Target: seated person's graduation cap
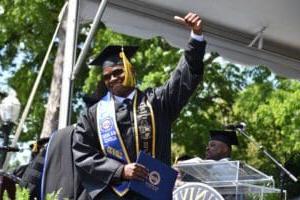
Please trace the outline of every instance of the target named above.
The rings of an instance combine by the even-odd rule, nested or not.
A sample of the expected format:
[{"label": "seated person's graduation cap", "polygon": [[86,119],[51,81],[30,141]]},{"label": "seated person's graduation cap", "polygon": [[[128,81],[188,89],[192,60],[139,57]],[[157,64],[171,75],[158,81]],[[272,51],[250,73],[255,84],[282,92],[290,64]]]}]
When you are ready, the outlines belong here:
[{"label": "seated person's graduation cap", "polygon": [[45,145],[48,143],[50,138],[49,137],[45,137],[45,138],[38,139],[35,143],[30,144],[30,146],[29,146],[32,152],[35,153],[39,153],[40,149]]},{"label": "seated person's graduation cap", "polygon": [[238,141],[237,136],[235,131],[221,130],[211,130],[210,133],[210,140],[215,140],[220,141],[226,144],[230,147],[232,145],[238,145]]},{"label": "seated person's graduation cap", "polygon": [[192,156],[185,154],[178,156],[175,158],[174,164],[176,164],[180,161],[184,161],[187,160],[194,158]]},{"label": "seated person's graduation cap", "polygon": [[137,46],[127,46],[115,45],[111,45],[109,46],[108,46],[98,55],[88,64],[90,65],[94,65],[103,67],[111,67],[117,65],[123,65],[123,60],[120,54],[122,51],[122,49],[128,59],[130,59],[136,52],[138,48]]}]

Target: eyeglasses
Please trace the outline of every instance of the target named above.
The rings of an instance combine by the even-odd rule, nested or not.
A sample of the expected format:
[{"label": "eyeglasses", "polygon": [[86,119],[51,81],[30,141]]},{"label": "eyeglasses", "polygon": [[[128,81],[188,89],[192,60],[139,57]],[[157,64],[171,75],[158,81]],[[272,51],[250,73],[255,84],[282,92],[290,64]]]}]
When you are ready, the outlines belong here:
[{"label": "eyeglasses", "polygon": [[114,70],[110,73],[104,74],[103,76],[103,80],[106,81],[110,80],[112,76],[117,77],[121,75],[123,75],[121,74],[125,71],[122,69],[116,69]]}]

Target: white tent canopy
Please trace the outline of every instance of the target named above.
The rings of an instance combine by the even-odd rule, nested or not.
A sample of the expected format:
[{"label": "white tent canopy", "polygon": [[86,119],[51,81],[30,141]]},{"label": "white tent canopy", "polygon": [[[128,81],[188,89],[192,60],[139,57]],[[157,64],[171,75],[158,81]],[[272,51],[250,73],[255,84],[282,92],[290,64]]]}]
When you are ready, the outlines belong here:
[{"label": "white tent canopy", "polygon": [[[200,1],[190,0],[153,0],[149,1],[143,0],[68,0],[68,10],[66,38],[61,97],[59,119],[59,128],[63,128],[67,125],[70,118],[70,108],[72,81],[76,76],[85,57],[100,18],[106,26],[111,28],[117,32],[146,39],[158,36],[162,36],[172,45],[178,47],[183,48],[187,41],[189,36],[188,29],[174,21],[174,16],[184,16],[187,12],[191,11],[200,15],[204,22],[204,34],[208,43],[207,51],[214,51],[219,53],[223,57],[231,61],[245,65],[265,65],[275,72],[276,74],[295,79],[300,79],[300,25],[298,21],[300,15],[298,11],[300,4],[300,0],[266,0],[262,1],[258,0],[225,0],[221,1],[213,0],[204,0]],[[78,21],[82,24],[93,21],[90,32],[77,60],[75,64],[76,50],[76,41],[78,30]]]},{"label": "white tent canopy", "polygon": [[[204,0],[200,1],[190,0],[153,0],[149,1],[143,0],[109,0],[102,19],[105,25],[120,33],[143,38],[149,38],[157,36],[162,36],[172,45],[178,47],[183,47],[186,42],[189,35],[188,30],[176,23],[173,19],[174,15],[184,16],[188,11],[192,11],[200,15],[204,21],[204,32],[208,45],[208,51],[215,51],[221,54],[221,56],[238,63],[249,65],[266,65],[276,73],[288,77],[298,79],[300,78],[300,0],[254,0],[250,1],[246,0],[225,0],[221,1],[213,0]],[[79,11],[81,24],[92,20],[100,3],[100,0],[80,0]]]}]

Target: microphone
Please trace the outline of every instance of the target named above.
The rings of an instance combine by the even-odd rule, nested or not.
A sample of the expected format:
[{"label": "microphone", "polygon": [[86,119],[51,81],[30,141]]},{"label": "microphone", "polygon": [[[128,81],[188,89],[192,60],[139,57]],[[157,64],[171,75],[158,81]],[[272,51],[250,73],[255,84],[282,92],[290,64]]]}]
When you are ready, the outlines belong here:
[{"label": "microphone", "polygon": [[238,122],[240,123],[226,125],[225,128],[227,129],[234,130],[239,129],[244,130],[246,127],[246,123],[242,122]]},{"label": "microphone", "polygon": [[18,152],[21,150],[17,147],[14,147],[4,146],[0,146],[0,152]]}]

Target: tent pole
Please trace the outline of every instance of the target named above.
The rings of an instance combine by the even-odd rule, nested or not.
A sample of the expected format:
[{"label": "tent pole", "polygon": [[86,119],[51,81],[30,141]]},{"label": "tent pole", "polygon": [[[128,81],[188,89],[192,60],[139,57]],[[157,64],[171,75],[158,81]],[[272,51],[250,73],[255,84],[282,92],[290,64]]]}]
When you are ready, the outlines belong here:
[{"label": "tent pole", "polygon": [[79,0],[69,0],[68,11],[67,23],[66,32],[66,40],[64,58],[63,70],[62,79],[62,84],[60,102],[59,121],[58,128],[60,129],[66,127],[70,122],[71,105],[72,93],[72,86],[71,75],[73,66],[75,62],[76,54],[77,37],[78,29],[78,14]]},{"label": "tent pole", "polygon": [[107,4],[107,0],[102,0],[98,8],[97,12],[95,16],[86,40],[83,47],[82,51],[81,51],[75,66],[72,75],[72,80],[74,80],[77,74],[78,73],[83,62],[89,49],[91,42],[96,32],[101,19],[104,12],[104,10]]}]

